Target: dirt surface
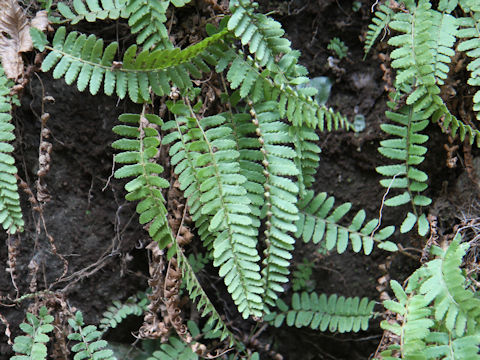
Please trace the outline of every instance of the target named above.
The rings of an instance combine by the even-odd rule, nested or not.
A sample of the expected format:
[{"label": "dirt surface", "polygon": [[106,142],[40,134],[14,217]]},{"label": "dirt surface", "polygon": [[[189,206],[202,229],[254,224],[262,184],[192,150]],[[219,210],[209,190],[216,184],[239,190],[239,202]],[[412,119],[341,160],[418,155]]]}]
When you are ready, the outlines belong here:
[{"label": "dirt surface", "polygon": [[[98,323],[102,313],[115,300],[124,300],[129,296],[146,289],[148,273],[147,235],[138,223],[134,205],[124,201],[123,183],[111,178],[113,162],[113,152],[110,146],[115,137],[111,130],[119,114],[139,110],[134,105],[103,96],[91,96],[66,85],[63,81],[53,81],[50,73],[33,77],[22,98],[22,107],[16,110],[14,119],[17,131],[16,156],[20,176],[31,189],[35,189],[42,110],[51,114],[46,124],[51,132],[50,141],[53,147],[51,167],[44,180],[51,198],[40,211],[25,211],[26,230],[19,243],[0,234],[5,246],[0,247],[1,268],[6,268],[8,259],[7,245],[15,247],[16,255],[13,278],[4,270],[0,271],[0,294],[2,303],[10,305],[0,307],[0,312],[7,320],[14,336],[18,334],[18,326],[32,300],[11,303],[17,296],[43,290],[57,291],[69,306],[83,311],[87,323]],[[385,137],[378,126],[384,119],[386,95],[379,62],[374,51],[364,60],[362,38],[370,19],[370,1],[363,1],[359,11],[353,12],[351,1],[292,1],[287,2],[267,1],[261,4],[265,11],[275,11],[273,16],[282,22],[293,47],[302,51],[301,63],[309,69],[311,76],[329,76],[334,83],[328,104],[351,119],[356,113],[365,115],[366,129],[357,134],[340,131],[321,134],[322,159],[315,188],[335,196],[338,204],[351,200],[354,210],[364,208],[370,218],[378,216],[385,189],[380,186],[375,167],[386,162],[377,151],[378,142]],[[389,277],[402,281],[420,264],[416,258],[424,243],[413,235],[401,236],[397,232],[394,238],[406,247],[415,247],[417,252],[393,255],[377,250],[370,256],[348,253],[341,255],[318,255],[306,246],[298,246],[295,255],[295,261],[315,260],[314,276],[316,291],[351,296],[364,296],[379,300],[378,280],[388,269]],[[341,335],[328,333],[322,334],[305,329],[267,329],[258,339],[288,359],[296,359],[301,348],[301,359],[368,359],[375,351],[382,333],[378,325],[380,318],[374,321],[369,332]],[[475,204],[478,194],[474,184],[462,169],[461,160],[454,170],[445,166],[446,153],[442,145],[447,141],[437,125],[428,127],[430,153],[421,168],[429,173],[431,181],[429,195],[435,200],[431,211],[441,216],[440,228],[447,233],[462,216],[473,216],[477,210]],[[199,275],[229,320],[235,321],[238,317],[231,301],[221,301],[222,285],[207,269]],[[327,48],[330,39],[336,36],[344,41],[349,49],[348,56],[337,64],[340,72],[325,64],[332,53]],[[384,225],[397,224],[405,209],[385,209],[381,216]],[[10,358],[11,348],[2,326],[0,336],[0,360]],[[114,341],[133,342],[133,337],[124,334],[137,329],[124,328],[109,336]],[[31,209],[27,194],[22,194],[22,209]],[[42,101],[43,94],[53,97],[52,101]],[[198,251],[201,247],[193,245],[192,251]]]}]

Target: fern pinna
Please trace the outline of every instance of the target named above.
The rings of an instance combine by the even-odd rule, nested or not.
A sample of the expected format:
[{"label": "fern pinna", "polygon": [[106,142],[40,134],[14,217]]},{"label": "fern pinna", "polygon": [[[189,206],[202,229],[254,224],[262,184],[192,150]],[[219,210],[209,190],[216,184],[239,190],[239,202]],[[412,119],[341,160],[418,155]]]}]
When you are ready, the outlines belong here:
[{"label": "fern pinna", "polygon": [[437,254],[437,258],[426,263],[411,276],[405,289],[395,280],[390,283],[397,299],[384,301],[385,308],[398,315],[397,321],[382,321],[381,327],[399,336],[399,342],[392,345],[385,351],[381,353],[383,359],[393,359],[398,357],[393,355],[398,354],[405,359],[413,358],[460,359],[479,359],[478,347],[480,343],[480,300],[467,286],[468,282],[461,269],[462,259],[468,247],[468,243],[461,243],[462,237],[458,234],[445,251],[437,247],[433,248],[433,252]]}]

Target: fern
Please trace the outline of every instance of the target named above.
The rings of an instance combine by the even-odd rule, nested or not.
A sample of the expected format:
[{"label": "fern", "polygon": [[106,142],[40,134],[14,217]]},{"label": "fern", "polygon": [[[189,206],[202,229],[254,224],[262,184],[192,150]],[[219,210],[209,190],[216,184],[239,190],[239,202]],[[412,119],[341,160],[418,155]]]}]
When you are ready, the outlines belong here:
[{"label": "fern", "polygon": [[391,286],[398,301],[388,300],[384,302],[384,306],[397,315],[397,322],[382,321],[381,327],[399,336],[399,344],[393,344],[387,351],[380,353],[384,359],[391,359],[398,358],[394,354],[399,353],[402,358],[449,359],[479,359],[480,334],[478,324],[480,317],[480,301],[471,290],[466,288],[467,283],[460,268],[468,244],[460,244],[461,236],[457,235],[445,251],[434,247],[434,252],[438,254],[438,258],[430,261],[411,275],[405,291],[397,281],[391,281]]},{"label": "fern", "polygon": [[[425,215],[419,215],[416,209],[417,206],[428,206],[431,202],[431,198],[418,194],[427,188],[427,174],[415,167],[422,163],[427,149],[421,145],[428,140],[428,136],[419,133],[428,125],[429,121],[424,112],[415,111],[414,106],[408,105],[395,112],[387,111],[386,116],[396,124],[381,124],[381,130],[397,138],[385,140],[380,143],[379,152],[390,159],[401,161],[397,164],[377,167],[377,173],[389,177],[380,181],[381,185],[387,188],[404,189],[404,193],[388,198],[385,202],[385,206],[399,206],[407,203],[411,203],[414,213],[409,213],[402,225],[401,232],[408,232],[417,222],[419,234],[424,236],[428,231],[429,227]],[[395,108],[395,103],[389,103],[390,108]]]},{"label": "fern", "polygon": [[170,1],[157,0],[129,0],[127,7],[129,14],[128,22],[131,29],[132,33],[137,34],[136,43],[143,46],[144,49],[156,50],[157,49],[170,49],[174,47],[169,38],[167,29],[165,23],[167,19],[165,14],[170,3]]},{"label": "fern", "polygon": [[[468,80],[468,84],[474,86],[480,86],[480,54],[480,8],[472,2],[472,7],[476,6],[476,10],[472,10],[471,17],[462,18],[458,19],[461,28],[458,32],[458,37],[464,39],[458,46],[458,51],[465,51],[467,56],[471,57],[473,59],[466,68],[471,72]],[[477,90],[473,98],[473,110],[477,112],[477,119],[480,120],[480,90]]]},{"label": "fern", "polygon": [[202,317],[208,317],[206,326],[210,327],[211,331],[215,333],[220,332],[219,336],[220,340],[228,339],[230,347],[235,344],[238,349],[241,349],[241,344],[237,341],[217,311],[205,292],[193,270],[188,260],[182,252],[178,252],[178,260],[179,266],[182,271],[182,277],[185,284],[191,300],[195,303],[198,310],[201,313]]},{"label": "fern", "polygon": [[309,327],[315,330],[335,332],[337,331],[340,333],[363,330],[367,330],[369,320],[373,315],[374,301],[370,301],[366,298],[361,299],[357,297],[351,298],[339,297],[335,294],[328,297],[324,294],[319,295],[314,292],[310,293],[305,292],[301,293],[294,293],[292,296],[292,310],[281,300],[277,300],[277,305],[280,312],[273,312],[267,315],[264,319],[279,328],[284,322],[289,326],[302,327]]},{"label": "fern", "polygon": [[299,203],[300,215],[299,220],[296,222],[297,230],[295,237],[302,238],[304,242],[308,242],[312,241],[317,244],[325,240],[325,246],[327,250],[331,250],[336,247],[337,253],[343,253],[347,248],[349,242],[351,243],[353,251],[358,252],[362,249],[366,255],[370,254],[373,249],[374,241],[379,242],[379,247],[392,251],[397,251],[396,245],[389,241],[382,241],[391,236],[394,230],[393,226],[386,227],[377,232],[373,236],[378,224],[378,220],[374,219],[364,224],[366,215],[364,210],[360,210],[353,219],[349,227],[339,225],[338,222],[350,211],[351,203],[345,203],[339,206],[331,213],[335,199],[332,197],[328,197],[326,193],[321,193],[315,196],[313,191],[308,191]]},{"label": "fern", "polygon": [[130,201],[140,201],[136,208],[139,215],[139,223],[147,225],[149,234],[159,245],[162,250],[169,244],[174,244],[174,240],[166,218],[167,212],[161,189],[170,186],[169,182],[159,176],[163,169],[160,165],[150,160],[157,155],[160,142],[158,132],[155,127],[162,125],[162,120],[157,116],[149,114],[138,115],[134,114],[124,114],[119,117],[120,121],[129,124],[116,126],[112,129],[116,134],[125,137],[114,142],[111,147],[124,151],[115,156],[115,162],[125,165],[115,171],[115,178],[135,177],[124,186],[127,192],[126,199]]},{"label": "fern", "polygon": [[202,71],[210,71],[201,57],[202,53],[210,44],[218,42],[227,34],[226,29],[202,41],[183,50],[177,49],[158,50],[153,52],[143,51],[136,57],[137,45],[132,45],[125,51],[121,68],[114,69],[113,60],[118,47],[116,42],[111,43],[104,50],[103,41],[91,35],[87,38],[85,34],[80,35],[76,32],[70,32],[67,37],[65,27],[60,27],[56,32],[52,42],[52,46],[47,45],[46,36],[33,27],[32,31],[35,46],[39,49],[45,48],[50,51],[42,63],[42,71],[47,72],[53,68],[53,77],[57,79],[64,77],[67,84],[73,84],[76,80],[78,90],[83,91],[88,87],[92,95],[97,94],[103,80],[105,94],[111,95],[115,92],[118,97],[123,98],[128,94],[131,99],[136,102],[147,102],[150,98],[150,88],[155,94],[162,96],[170,92],[170,81],[180,89],[185,90],[193,86],[189,75],[200,77]]},{"label": "fern", "polygon": [[366,56],[382,31],[386,32],[390,21],[394,12],[391,8],[383,4],[378,5],[378,6],[371,23],[368,27],[368,29],[365,40],[364,51]]},{"label": "fern", "polygon": [[47,358],[47,347],[45,344],[49,342],[49,337],[47,334],[54,330],[52,323],[54,319],[53,316],[49,315],[47,308],[44,306],[39,309],[38,317],[30,313],[26,314],[27,323],[20,323],[20,329],[28,336],[22,335],[15,337],[13,349],[18,355],[11,357],[10,360],[43,360]]},{"label": "fern", "polygon": [[[164,130],[175,129],[173,133],[165,139],[165,143],[177,140],[170,151],[181,186],[190,198],[190,204],[197,204],[191,208],[192,218],[196,221],[201,236],[206,231],[214,234],[213,249],[214,265],[218,267],[228,289],[243,316],[255,315],[260,316],[263,308],[260,295],[261,292],[259,268],[256,262],[260,259],[256,250],[257,232],[251,227],[252,221],[248,215],[250,211],[250,201],[243,186],[247,178],[240,174],[239,153],[235,148],[236,144],[231,137],[232,129],[226,125],[226,117],[218,115],[200,119],[184,105],[179,104],[169,108],[177,116],[176,120],[165,124]],[[189,168],[189,163],[195,166]]]},{"label": "fern", "polygon": [[2,67],[0,65],[0,222],[5,230],[12,234],[23,230],[24,223],[21,210],[16,177],[17,170],[14,164],[14,159],[10,154],[15,148],[8,142],[15,140],[14,127],[11,123],[12,117],[10,113],[12,109],[11,102],[15,100],[10,96],[10,91],[11,85],[6,76]]},{"label": "fern", "polygon": [[167,343],[160,345],[160,350],[153,352],[152,356],[148,357],[147,360],[170,360],[174,359],[191,360],[196,360],[199,358],[197,354],[195,354],[187,344],[183,342],[179,339],[174,337],[170,337]]},{"label": "fern", "polygon": [[57,5],[57,9],[63,17],[69,20],[72,25],[74,25],[83,20],[90,22],[95,22],[98,20],[110,19],[115,20],[121,17],[126,19],[129,15],[125,10],[125,6],[126,0],[100,0],[100,5],[98,0],[75,0],[72,2],[73,10],[66,4],[60,1]]},{"label": "fern", "polygon": [[113,305],[108,308],[103,314],[102,313],[103,317],[100,321],[100,325],[99,326],[103,333],[107,331],[107,330],[115,328],[126,318],[131,315],[141,316],[147,309],[148,302],[148,298],[142,293],[137,294],[130,297],[123,303],[119,301],[113,301]]},{"label": "fern", "polygon": [[74,332],[73,332],[68,335],[69,340],[76,341],[79,342],[72,346],[71,350],[75,353],[74,360],[86,359],[93,360],[100,359],[109,360],[113,360],[117,359],[113,355],[113,351],[107,348],[108,342],[101,339],[102,332],[98,331],[96,326],[92,325],[85,326],[82,313],[77,311],[74,318],[67,319]]}]

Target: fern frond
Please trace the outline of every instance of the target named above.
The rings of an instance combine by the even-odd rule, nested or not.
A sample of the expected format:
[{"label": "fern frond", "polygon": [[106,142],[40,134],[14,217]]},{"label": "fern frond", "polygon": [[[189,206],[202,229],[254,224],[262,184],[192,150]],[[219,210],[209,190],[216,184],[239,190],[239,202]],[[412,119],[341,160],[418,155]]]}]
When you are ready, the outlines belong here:
[{"label": "fern frond", "polygon": [[115,20],[119,18],[126,18],[129,16],[125,6],[127,0],[100,0],[100,4],[98,0],[73,0],[72,4],[73,6],[73,10],[66,4],[60,1],[57,5],[57,9],[64,18],[69,20],[73,26],[84,19],[89,22],[95,22],[98,20],[110,19]]},{"label": "fern frond", "polygon": [[67,336],[69,340],[77,341],[78,343],[72,346],[71,350],[75,353],[75,359],[93,359],[116,360],[112,350],[106,348],[108,344],[107,341],[101,339],[102,332],[97,330],[96,325],[91,325],[85,326],[82,313],[77,311],[74,318],[68,319],[68,322],[74,331]]},{"label": "fern frond", "polygon": [[238,346],[238,342],[235,338],[234,334],[230,331],[224,322],[205,292],[202,286],[198,280],[187,258],[185,256],[182,250],[177,253],[179,266],[182,272],[182,280],[185,285],[191,299],[195,304],[202,317],[207,317],[207,323],[213,332],[221,332],[219,337],[222,341],[228,338],[229,346],[236,344]]},{"label": "fern frond", "polygon": [[13,100],[10,95],[10,84],[5,74],[2,66],[0,64],[0,222],[2,226],[8,233],[13,234],[19,231],[23,231],[24,222],[20,205],[20,198],[18,192],[17,180],[15,176],[17,172],[14,159],[10,154],[14,149],[10,142],[15,140],[14,127],[11,123],[12,119],[11,112],[12,108],[11,103]]},{"label": "fern frond", "polygon": [[390,21],[394,13],[392,9],[384,4],[379,4],[373,18],[372,19],[372,23],[368,26],[368,30],[366,35],[364,48],[365,56],[367,55],[371,48],[382,31],[386,32]]},{"label": "fern frond", "polygon": [[448,131],[453,136],[459,136],[460,140],[464,142],[467,137],[471,145],[476,142],[477,147],[480,147],[480,131],[474,128],[470,125],[466,124],[450,113],[450,112],[444,104],[432,115],[432,122],[440,122],[444,131]]},{"label": "fern frond", "polygon": [[140,293],[130,297],[123,303],[117,300],[113,301],[113,305],[108,308],[102,315],[99,326],[103,333],[107,331],[107,330],[115,328],[126,318],[131,315],[141,316],[147,310],[148,300],[144,293]]},{"label": "fern frond", "polygon": [[44,306],[39,309],[38,317],[30,313],[26,314],[27,323],[20,323],[20,329],[28,336],[22,335],[15,337],[13,349],[18,355],[11,357],[10,360],[43,360],[47,358],[47,347],[45,344],[49,342],[49,337],[47,334],[54,330],[52,323],[54,319],[53,316],[49,315],[47,308]]},{"label": "fern frond", "polygon": [[191,360],[195,360],[199,359],[199,356],[193,352],[189,345],[181,340],[175,337],[170,337],[167,343],[160,345],[160,350],[154,351],[152,355],[145,360],[167,360],[174,359]]},{"label": "fern frond", "polygon": [[139,201],[136,210],[139,215],[139,222],[147,226],[149,234],[159,245],[161,250],[169,244],[175,244],[167,219],[167,211],[161,189],[169,187],[170,183],[158,175],[164,171],[160,165],[152,161],[157,154],[160,143],[160,137],[156,127],[161,126],[163,122],[158,116],[150,114],[123,114],[119,117],[120,121],[129,124],[115,126],[112,131],[123,137],[112,144],[113,148],[124,151],[115,155],[115,162],[124,165],[114,172],[115,178],[135,177],[124,186],[127,192],[126,199],[130,201]]},{"label": "fern frond", "polygon": [[371,301],[366,298],[347,298],[334,294],[329,296],[322,294],[302,292],[292,294],[291,309],[280,299],[277,300],[278,312],[273,312],[266,315],[265,319],[276,327],[280,327],[285,322],[288,326],[303,327],[309,327],[315,330],[344,333],[345,332],[355,332],[368,329],[368,323],[373,314],[373,309],[375,305],[375,301]]},{"label": "fern frond", "polygon": [[[474,86],[480,86],[480,8],[477,7],[477,11],[472,11],[471,17],[463,18],[458,19],[461,28],[458,32],[458,37],[463,39],[458,46],[458,51],[465,51],[468,57],[472,58],[472,61],[468,64],[467,68],[470,72],[470,76],[468,80],[468,84]],[[477,90],[473,98],[473,110],[477,112],[477,119],[480,120],[480,90]]]},{"label": "fern frond", "polygon": [[[431,199],[419,193],[427,189],[428,175],[415,167],[422,163],[427,149],[422,145],[428,140],[428,136],[420,133],[430,123],[424,111],[415,111],[414,105],[407,105],[395,112],[387,111],[386,115],[394,124],[381,124],[381,130],[397,138],[380,141],[379,153],[390,159],[400,161],[396,164],[377,167],[377,172],[386,177],[380,181],[381,186],[391,189],[402,189],[403,193],[388,198],[384,204],[388,206],[398,206],[411,202],[414,212],[410,214],[402,225],[401,232],[408,232],[417,223],[420,235],[425,235],[429,228],[425,215],[417,215],[416,206],[426,206],[431,203]],[[394,109],[395,103],[388,103],[389,107]]]},{"label": "fern frond", "polygon": [[263,167],[263,173],[266,178],[263,188],[264,203],[261,216],[265,218],[265,247],[262,274],[264,303],[273,306],[279,292],[283,292],[283,284],[288,282],[289,267],[295,240],[292,235],[296,230],[294,223],[298,218],[298,209],[296,205],[298,190],[298,186],[292,181],[291,176],[297,176],[299,172],[293,160],[296,156],[296,152],[290,147],[292,142],[288,132],[289,126],[280,120],[280,114],[276,111],[276,103],[268,102],[251,108],[252,121],[255,126],[255,132],[260,143],[261,160]]},{"label": "fern frond", "polygon": [[291,52],[290,41],[283,37],[284,33],[281,24],[273,19],[262,14],[256,13],[254,11],[258,4],[248,0],[234,0],[230,2],[230,7],[232,14],[228,22],[228,30],[232,31],[236,37],[240,39],[243,45],[248,44],[250,53],[254,54],[261,67],[265,66],[269,69],[275,62],[275,56],[279,54],[285,54]]},{"label": "fern frond", "polygon": [[284,73],[292,73],[291,69],[296,67],[298,54],[294,52],[283,56],[273,69],[262,70],[256,60],[246,56],[240,51],[236,52],[230,51],[220,55],[216,68],[217,72],[223,70],[230,61],[232,64],[226,75],[233,90],[239,89],[239,93],[242,98],[249,99],[255,104],[270,101],[277,102],[277,109],[281,117],[286,117],[295,127],[304,125],[314,128],[318,127],[321,131],[342,128],[347,128],[351,125],[344,116],[328,107],[318,104],[313,97],[318,91],[311,87],[296,89],[297,85],[308,82],[308,78],[301,73],[294,72],[295,76],[287,78]]},{"label": "fern frond", "polygon": [[260,258],[256,249],[258,231],[252,225],[250,200],[243,185],[246,181],[246,177],[240,174],[239,153],[232,135],[232,130],[226,123],[226,117],[222,115],[211,116],[199,119],[193,110],[179,104],[169,108],[177,116],[175,120],[166,124],[164,130],[174,129],[165,142],[177,141],[171,148],[170,153],[182,189],[185,189],[185,196],[190,197],[189,202],[191,206],[192,217],[196,222],[201,236],[207,232],[214,234],[213,248],[214,266],[219,267],[219,275],[223,277],[228,290],[242,315],[247,318],[249,315],[260,316],[263,306],[260,295],[262,292],[258,262]]},{"label": "fern frond", "polygon": [[466,331],[477,328],[480,321],[480,301],[471,290],[466,289],[466,280],[460,268],[462,259],[466,252],[465,244],[460,245],[461,236],[457,235],[447,249],[443,258],[430,261],[427,265],[428,272],[418,291],[425,296],[427,302],[435,301],[435,318],[438,322],[444,320],[446,328],[451,332],[454,332],[459,337],[464,335]]},{"label": "fern frond", "polygon": [[129,13],[128,23],[133,34],[137,34],[136,43],[143,46],[145,50],[169,49],[173,48],[173,44],[170,42],[168,31],[165,25],[166,19],[166,12],[171,1],[157,0],[128,0],[127,9]]},{"label": "fern frond", "polygon": [[[221,42],[228,32],[224,30],[182,50],[177,48],[153,51],[142,51],[137,57],[137,45],[132,45],[126,50],[120,68],[115,68],[113,60],[118,47],[116,41],[110,44],[104,49],[103,39],[98,39],[93,35],[87,36],[76,32],[66,33],[65,27],[60,27],[55,34],[51,46],[40,42],[34,46],[43,47],[50,51],[42,63],[42,71],[46,72],[53,68],[53,78],[65,77],[67,85],[77,81],[77,88],[82,92],[88,87],[91,94],[97,94],[103,81],[105,94],[111,95],[115,92],[118,97],[123,98],[128,94],[131,99],[136,102],[148,102],[150,98],[150,89],[157,95],[162,96],[170,92],[170,83],[185,91],[192,87],[191,76],[197,77],[201,75],[202,71],[209,70],[202,58],[203,52],[212,44]],[[32,33],[37,33],[38,37],[44,36],[37,30],[33,28]]]},{"label": "fern frond", "polygon": [[378,247],[391,251],[396,251],[397,247],[394,243],[384,240],[393,234],[394,230],[393,226],[386,227],[372,234],[378,224],[378,219],[372,219],[365,224],[365,210],[359,210],[348,227],[339,225],[338,222],[350,211],[351,203],[344,203],[332,211],[335,199],[329,196],[325,193],[321,193],[315,196],[313,191],[307,191],[299,203],[300,217],[296,223],[297,229],[295,236],[297,238],[302,238],[304,242],[308,242],[312,241],[317,244],[325,240],[325,246],[327,250],[331,250],[336,247],[337,253],[343,253],[347,248],[349,242],[351,243],[353,251],[358,252],[362,249],[366,255],[370,254],[373,249],[374,241],[379,243]]}]

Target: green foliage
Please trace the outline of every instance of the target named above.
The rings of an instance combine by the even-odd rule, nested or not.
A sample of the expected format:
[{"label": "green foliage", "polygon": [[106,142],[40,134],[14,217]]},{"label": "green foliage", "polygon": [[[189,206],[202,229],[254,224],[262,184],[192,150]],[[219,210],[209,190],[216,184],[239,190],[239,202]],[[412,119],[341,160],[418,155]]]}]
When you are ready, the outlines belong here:
[{"label": "green foliage", "polygon": [[93,360],[117,360],[113,355],[113,351],[106,348],[108,344],[107,341],[101,339],[102,332],[97,330],[97,326],[91,325],[85,326],[82,313],[77,311],[74,318],[68,319],[68,323],[72,328],[73,332],[68,335],[68,339],[78,342],[70,349],[75,353],[74,360],[80,360],[84,359]]},{"label": "green foliage", "polygon": [[2,226],[8,233],[13,234],[19,231],[23,231],[24,221],[23,221],[16,176],[17,171],[14,158],[11,154],[15,148],[9,143],[15,140],[14,125],[11,123],[12,119],[11,112],[12,108],[11,103],[15,101],[10,94],[10,90],[13,85],[6,77],[3,69],[0,64],[0,222]]},{"label": "green foliage", "polygon": [[389,349],[381,354],[384,359],[395,359],[392,355],[397,353],[404,359],[416,358],[421,359],[479,359],[480,331],[479,323],[480,317],[480,299],[467,286],[467,282],[461,270],[462,259],[468,247],[466,243],[460,244],[461,236],[457,235],[446,250],[436,248],[437,258],[426,263],[409,278],[408,284],[404,291],[398,282],[392,280],[391,285],[397,299],[384,301],[384,306],[393,313],[398,314],[395,322],[382,321],[381,326],[400,337],[399,344],[392,345]]},{"label": "green foliage", "polygon": [[98,0],[88,0],[84,1],[80,0],[73,0],[72,4],[73,6],[73,10],[66,4],[62,2],[57,3],[57,9],[59,13],[73,25],[74,25],[83,20],[90,22],[95,22],[98,20],[103,20],[108,19],[115,20],[121,17],[124,18],[128,17],[129,15],[125,8],[126,0],[100,0],[100,5]]},{"label": "green foliage", "polygon": [[157,154],[160,143],[159,136],[156,126],[161,126],[163,122],[158,116],[150,114],[123,114],[118,119],[128,125],[117,125],[112,130],[117,134],[124,137],[114,142],[111,147],[124,151],[115,155],[115,162],[119,164],[127,164],[115,171],[115,178],[122,178],[135,177],[124,186],[127,192],[126,199],[130,201],[139,201],[136,210],[139,215],[139,223],[148,225],[148,231],[153,240],[157,241],[161,250],[169,244],[173,244],[174,240],[167,221],[165,203],[161,190],[170,186],[169,182],[158,175],[163,172],[163,168],[153,160]]},{"label": "green foliage", "polygon": [[342,59],[346,57],[348,53],[348,48],[344,42],[338,38],[334,36],[330,41],[327,47],[327,49],[332,50],[330,51],[334,52],[338,59]]},{"label": "green foliage", "polygon": [[19,328],[28,335],[20,335],[14,338],[13,350],[18,354],[10,358],[10,360],[42,360],[47,359],[47,348],[46,344],[50,340],[48,335],[54,328],[52,323],[54,319],[53,316],[49,315],[47,308],[43,306],[38,313],[38,317],[28,312],[26,315],[27,322],[21,323]]},{"label": "green foliage", "polygon": [[313,272],[314,266],[314,262],[308,260],[308,259],[304,258],[302,263],[298,264],[292,274],[293,276],[292,281],[292,288],[294,292],[297,292],[303,290],[309,291],[313,291],[315,287],[315,280],[311,279]]},{"label": "green foliage", "polygon": [[379,4],[373,18],[366,35],[365,43],[364,47],[365,55],[368,53],[382,31],[385,32],[387,31],[387,27],[390,21],[393,14],[393,10],[388,6],[383,4]]},{"label": "green foliage", "polygon": [[350,241],[353,251],[358,252],[363,249],[366,255],[370,254],[373,249],[374,241],[379,242],[379,247],[391,251],[396,251],[396,245],[389,241],[382,241],[391,236],[394,231],[394,226],[388,226],[375,233],[379,221],[375,218],[364,224],[366,216],[365,210],[359,210],[348,227],[337,224],[350,210],[352,203],[344,203],[331,212],[335,201],[334,197],[330,197],[325,193],[321,193],[315,196],[313,191],[308,191],[299,204],[300,212],[299,220],[296,223],[297,230],[294,237],[302,238],[304,242],[308,242],[313,241],[316,245],[324,240],[326,249],[329,250],[336,248],[338,253],[343,253],[347,248]]},{"label": "green foliage", "polygon": [[108,308],[103,314],[103,318],[100,320],[100,324],[99,326],[102,331],[105,332],[110,329],[116,328],[118,325],[120,323],[130,315],[141,316],[147,309],[148,299],[144,293],[140,293],[130,297],[123,303],[117,300],[113,301],[113,305]]},{"label": "green foliage", "polygon": [[195,354],[187,344],[183,342],[179,339],[174,337],[170,337],[167,343],[160,345],[160,350],[153,352],[152,356],[148,357],[147,360],[171,360],[175,359],[190,360],[196,360],[199,358],[197,354]]},{"label": "green foliage", "polygon": [[324,294],[302,292],[301,294],[293,293],[291,301],[291,309],[281,300],[277,300],[278,312],[273,312],[266,315],[265,320],[269,322],[276,327],[280,327],[285,322],[288,326],[303,327],[309,327],[315,330],[335,332],[355,332],[368,329],[368,321],[373,315],[374,301],[370,301],[366,298],[361,299],[357,297],[351,298],[339,297],[335,294],[328,297]]}]

